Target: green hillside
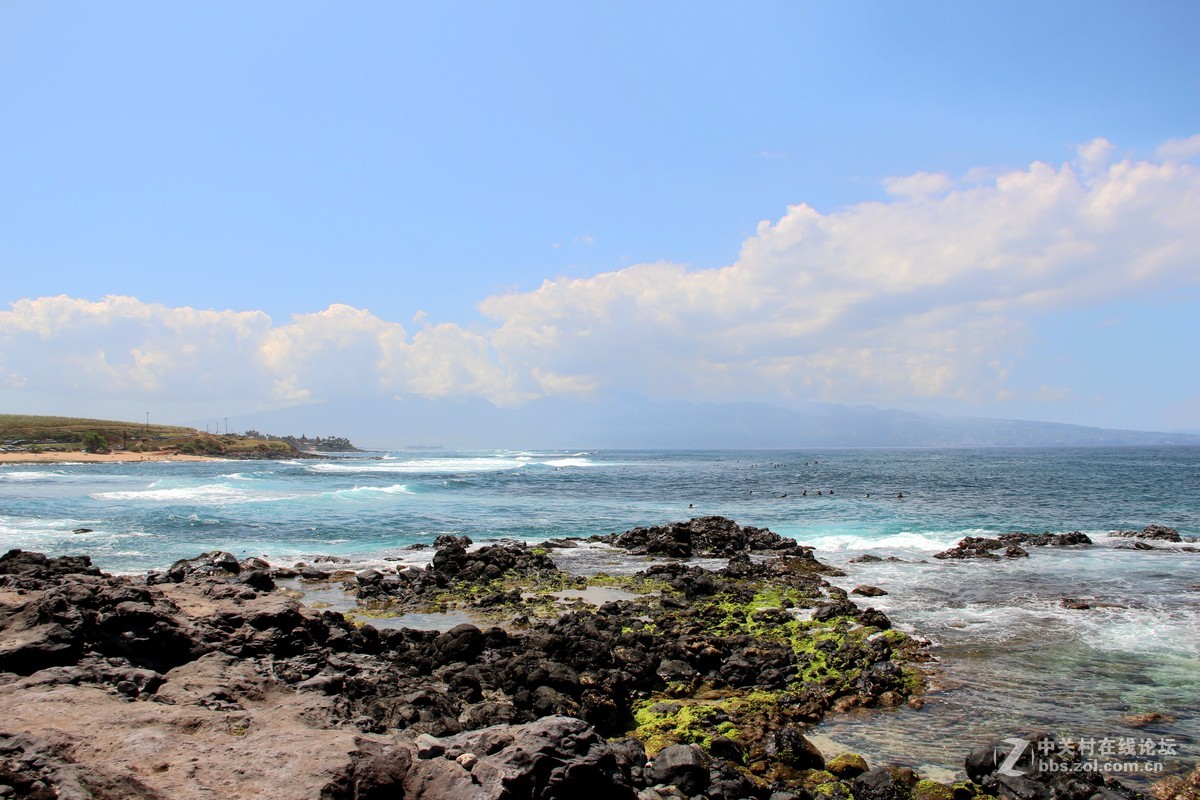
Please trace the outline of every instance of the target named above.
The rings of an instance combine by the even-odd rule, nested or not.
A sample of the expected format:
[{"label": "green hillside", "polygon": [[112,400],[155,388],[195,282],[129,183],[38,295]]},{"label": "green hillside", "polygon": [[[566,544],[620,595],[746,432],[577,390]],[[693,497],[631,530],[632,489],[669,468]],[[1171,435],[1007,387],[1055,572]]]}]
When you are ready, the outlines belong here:
[{"label": "green hillside", "polygon": [[85,449],[101,452],[105,450],[162,451],[201,455],[222,456],[261,455],[265,456],[290,455],[296,451],[290,444],[279,440],[233,435],[213,435],[183,426],[147,425],[143,422],[134,422],[51,416],[0,414],[0,445],[9,450],[46,451],[77,451],[84,448],[85,439],[90,445]]}]

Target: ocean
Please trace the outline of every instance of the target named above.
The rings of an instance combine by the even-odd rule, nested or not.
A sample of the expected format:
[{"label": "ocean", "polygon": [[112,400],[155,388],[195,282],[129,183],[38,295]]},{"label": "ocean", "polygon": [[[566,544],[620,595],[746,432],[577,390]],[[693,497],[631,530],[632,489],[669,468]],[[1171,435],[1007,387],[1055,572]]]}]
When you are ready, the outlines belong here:
[{"label": "ocean", "polygon": [[[1175,773],[1200,759],[1200,554],[1157,542],[1147,551],[1105,534],[1159,523],[1200,538],[1200,448],[1175,448],[952,449],[656,452],[623,451],[375,452],[319,460],[0,465],[0,550],[19,548],[53,554],[86,553],[106,572],[141,573],[216,548],[286,566],[323,555],[340,556],[352,569],[429,557],[405,547],[451,532],[480,541],[505,537],[530,541],[608,533],[714,513],[770,529],[815,547],[817,557],[849,573],[831,581],[848,589],[865,582],[889,593],[866,601],[888,614],[900,628],[930,641],[932,690],[924,707],[833,715],[812,733],[819,746],[911,765],[940,780],[960,769],[965,749],[1042,730],[1062,739],[1140,747],[1139,768]],[[1027,560],[941,561],[930,557],[968,535],[1078,530],[1094,538],[1091,548],[1030,548]],[[901,560],[851,564],[851,558],[868,553]],[[1090,609],[1067,609],[1063,597],[1085,599]],[[1121,778],[1143,785],[1156,775],[1136,772]],[[1162,715],[1140,728],[1131,715]]]}]

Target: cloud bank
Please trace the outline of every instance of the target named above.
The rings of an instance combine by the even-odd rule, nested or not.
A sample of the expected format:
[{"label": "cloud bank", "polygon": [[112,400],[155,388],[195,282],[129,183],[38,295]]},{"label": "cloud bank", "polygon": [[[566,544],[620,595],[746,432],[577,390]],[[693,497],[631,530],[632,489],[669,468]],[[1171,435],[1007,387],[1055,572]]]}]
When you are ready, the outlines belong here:
[{"label": "cloud bank", "polygon": [[412,328],[342,304],[277,322],[260,311],[206,310],[158,305],[115,295],[95,301],[64,296],[21,299],[0,314],[0,393],[13,405],[23,392],[74,393],[185,402],[240,398],[250,410],[330,400],[364,393],[431,397],[480,397],[504,407],[547,396],[588,398],[613,390],[634,389],[653,397],[703,400],[794,399],[901,404],[915,397],[987,402],[1013,395],[1005,380],[1031,339],[1031,320],[1057,311],[1092,307],[1119,299],[1167,297],[1200,281],[1200,175],[1192,162],[1200,153],[1200,136],[1165,143],[1151,160],[1117,159],[1114,146],[1100,138],[1081,147],[1072,163],[955,176],[925,173],[887,179],[885,202],[866,202],[825,214],[801,203],[778,219],[761,223],[730,266],[702,270],[667,262],[640,264],[586,278],[546,280],[538,290],[487,297],[478,305],[487,323],[475,327],[418,319]]}]

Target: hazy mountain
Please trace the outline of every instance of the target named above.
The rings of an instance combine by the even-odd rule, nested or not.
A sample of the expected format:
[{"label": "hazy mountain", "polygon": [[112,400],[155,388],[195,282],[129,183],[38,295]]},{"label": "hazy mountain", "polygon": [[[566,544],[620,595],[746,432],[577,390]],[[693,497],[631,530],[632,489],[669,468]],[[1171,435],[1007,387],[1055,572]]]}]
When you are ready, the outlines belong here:
[{"label": "hazy mountain", "polygon": [[295,435],[345,436],[361,447],[396,448],[434,445],[450,449],[537,448],[676,449],[844,447],[1073,446],[1179,444],[1200,445],[1200,435],[1114,430],[1055,423],[981,418],[961,418],[868,407],[816,404],[793,410],[764,403],[695,403],[680,401],[654,401],[631,397],[596,404],[544,399],[517,409],[500,409],[484,401],[372,400],[342,404],[309,405],[228,418],[232,430],[251,428]]}]

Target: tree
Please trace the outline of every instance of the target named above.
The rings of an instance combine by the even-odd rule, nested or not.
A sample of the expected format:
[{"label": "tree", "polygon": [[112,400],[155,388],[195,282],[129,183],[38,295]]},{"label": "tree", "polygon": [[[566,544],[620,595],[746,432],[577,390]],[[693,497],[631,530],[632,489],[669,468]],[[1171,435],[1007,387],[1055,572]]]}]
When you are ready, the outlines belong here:
[{"label": "tree", "polygon": [[95,453],[106,453],[110,452],[108,441],[103,435],[94,431],[84,433],[82,440],[82,448],[84,452]]}]

